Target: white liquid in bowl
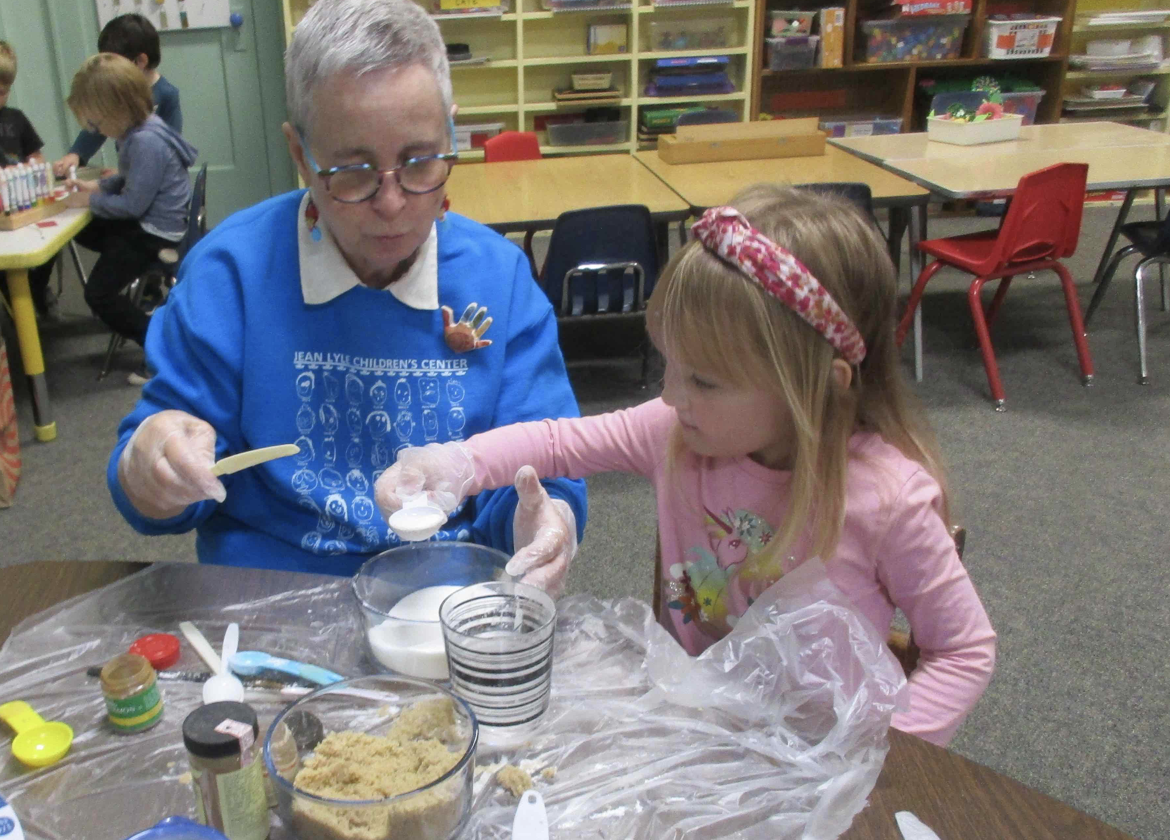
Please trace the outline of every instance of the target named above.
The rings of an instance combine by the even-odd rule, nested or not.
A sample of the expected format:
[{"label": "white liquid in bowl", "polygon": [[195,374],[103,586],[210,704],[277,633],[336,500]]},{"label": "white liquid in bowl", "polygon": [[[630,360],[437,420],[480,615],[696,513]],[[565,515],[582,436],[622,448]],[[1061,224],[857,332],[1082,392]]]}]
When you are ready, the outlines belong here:
[{"label": "white liquid in bowl", "polygon": [[388,619],[368,630],[370,647],[376,659],[384,666],[402,674],[424,679],[444,680],[449,678],[442,629],[439,620],[439,608],[442,600],[462,587],[451,585],[442,585],[421,589],[404,597],[390,610]]}]

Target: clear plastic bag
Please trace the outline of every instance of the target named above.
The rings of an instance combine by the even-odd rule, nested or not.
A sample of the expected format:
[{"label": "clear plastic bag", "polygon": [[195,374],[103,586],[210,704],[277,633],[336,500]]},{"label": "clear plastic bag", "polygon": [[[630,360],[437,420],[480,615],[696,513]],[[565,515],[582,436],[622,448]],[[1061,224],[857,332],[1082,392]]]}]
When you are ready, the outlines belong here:
[{"label": "clear plastic bag", "polygon": [[[792,572],[761,596],[731,634],[697,658],[688,657],[643,603],[629,598],[609,603],[578,595],[560,601],[550,709],[537,723],[519,730],[481,730],[475,803],[465,838],[507,840],[517,800],[494,782],[492,768],[507,762],[532,772],[547,804],[552,838],[834,838],[864,805],[886,755],[888,723],[904,697],[905,679],[879,634],[852,610],[815,560]],[[199,683],[165,682],[165,719],[142,735],[116,735],[107,727],[100,688],[85,668],[103,663],[145,632],[174,631],[179,620],[192,620],[213,640],[231,620],[239,623],[248,647],[320,664],[349,676],[373,670],[348,580],[334,580],[250,602],[234,603],[221,587],[198,586],[199,568],[164,564],[55,608],[20,625],[0,652],[0,700],[25,699],[48,720],[65,720],[77,733],[70,755],[52,767],[30,772],[8,756],[0,767],[0,792],[15,806],[28,838],[120,840],[172,814],[194,815],[194,801],[185,777],[188,767],[180,731],[182,719],[201,702]],[[288,699],[248,693],[264,727]],[[201,662],[185,647],[179,670],[202,670]],[[291,836],[273,815],[273,840]]]}]

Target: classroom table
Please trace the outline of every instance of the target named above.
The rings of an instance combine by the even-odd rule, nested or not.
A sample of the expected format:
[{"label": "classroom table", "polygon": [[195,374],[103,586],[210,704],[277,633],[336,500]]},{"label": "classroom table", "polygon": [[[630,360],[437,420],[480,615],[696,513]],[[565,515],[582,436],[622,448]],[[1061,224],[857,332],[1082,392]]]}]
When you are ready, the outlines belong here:
[{"label": "classroom table", "polygon": [[[899,809],[912,811],[944,838],[974,840],[1134,840],[1130,836],[1056,800],[974,762],[912,736],[891,729],[889,753],[866,806],[842,836],[843,840],[897,840],[901,837],[893,816]],[[38,562],[0,568],[0,591],[5,593],[6,610],[0,612],[0,642],[6,641],[11,630],[24,618],[105,585],[115,583],[146,567],[134,562]],[[231,592],[237,603],[338,581],[335,577],[176,563],[167,565],[168,591],[179,593],[192,605],[192,614],[205,614],[208,603],[221,603],[223,592]],[[116,612],[116,604],[105,604],[107,610]],[[126,597],[136,594],[131,590],[123,590]]]},{"label": "classroom table", "polygon": [[35,314],[28,283],[28,269],[42,264],[53,258],[92,218],[88,209],[67,209],[42,222],[30,224],[13,231],[0,231],[0,269],[7,271],[7,281],[23,367],[29,379],[33,398],[35,438],[45,442],[55,440],[57,433],[56,424],[53,419],[44,372],[45,368]]},{"label": "classroom table", "polygon": [[[698,215],[710,207],[724,204],[743,188],[761,182],[793,183],[860,182],[870,186],[874,208],[889,208],[888,245],[896,266],[900,261],[902,235],[909,229],[910,239],[910,270],[912,283],[922,267],[923,258],[917,247],[918,231],[924,229],[925,209],[930,195],[929,191],[881,168],[829,146],[824,155],[680,164],[669,164],[660,159],[657,151],[635,152],[634,157],[688,203],[693,214]],[[916,377],[921,380],[921,319],[916,317],[914,334]]]},{"label": "classroom table", "polygon": [[[930,141],[926,133],[888,135],[830,139],[830,143],[905,178],[945,199],[992,199],[1012,196],[1022,175],[1063,162],[1088,162],[1088,190],[1125,189],[1125,195],[1093,280],[1100,282],[1138,189],[1156,188],[1157,214],[1161,217],[1161,188],[1170,185],[1170,135],[1118,123],[1102,121],[1024,126],[1018,139],[969,147]],[[921,306],[915,312],[915,369],[919,379],[922,365],[918,327],[921,317]],[[922,213],[918,240],[926,240],[926,213]]]},{"label": "classroom table", "polygon": [[656,223],[686,219],[691,210],[680,197],[627,154],[600,155],[551,157],[535,160],[489,163],[460,163],[454,167],[446,186],[452,209],[501,233],[551,229],[560,214],[568,211],[609,205],[636,204],[646,205]]}]

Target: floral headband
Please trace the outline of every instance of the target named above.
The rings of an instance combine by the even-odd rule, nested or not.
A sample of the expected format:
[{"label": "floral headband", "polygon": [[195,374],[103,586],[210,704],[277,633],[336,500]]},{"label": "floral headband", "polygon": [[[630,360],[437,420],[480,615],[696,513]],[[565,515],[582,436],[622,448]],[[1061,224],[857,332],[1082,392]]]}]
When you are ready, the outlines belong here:
[{"label": "floral headband", "polygon": [[867,353],[863,337],[848,317],[814,276],[791,252],[773,242],[751,226],[745,217],[731,206],[709,208],[691,228],[692,232],[706,248],[732,264],[795,312],[829,341],[851,365],[859,365]]}]

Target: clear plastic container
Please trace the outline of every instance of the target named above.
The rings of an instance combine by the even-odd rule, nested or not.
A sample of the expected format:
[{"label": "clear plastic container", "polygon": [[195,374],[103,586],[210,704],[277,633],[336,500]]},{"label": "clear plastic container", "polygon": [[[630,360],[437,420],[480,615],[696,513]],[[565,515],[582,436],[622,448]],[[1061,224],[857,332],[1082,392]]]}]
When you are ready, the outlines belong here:
[{"label": "clear plastic container", "polygon": [[482,148],[486,140],[502,132],[504,128],[504,123],[500,122],[464,124],[455,124],[455,136],[457,151],[466,151],[476,148]]},{"label": "clear plastic container", "polygon": [[566,123],[547,126],[548,141],[549,145],[560,146],[604,144],[618,144],[628,140],[629,120],[585,123]]},{"label": "clear plastic container", "polygon": [[649,25],[651,51],[664,51],[721,48],[735,46],[732,42],[732,31],[729,21],[709,18],[694,18],[671,21],[652,21]]},{"label": "clear plastic container", "polygon": [[866,62],[870,63],[953,59],[960,56],[964,32],[970,19],[970,15],[932,15],[920,17],[907,17],[889,20],[875,20],[862,23],[862,29],[866,38]]},{"label": "clear plastic container", "polygon": [[819,36],[790,36],[766,39],[768,47],[768,63],[769,69],[776,71],[800,69],[807,69],[815,66]]},{"label": "clear plastic container", "polygon": [[902,119],[898,117],[870,116],[861,115],[849,115],[820,121],[819,128],[828,133],[831,138],[896,134],[901,131]]},{"label": "clear plastic container", "polygon": [[1038,107],[1045,94],[1041,91],[1004,92],[1000,94],[1002,98],[1002,104],[1005,112],[1023,116],[1022,125],[1027,126],[1035,123]]},{"label": "clear plastic container", "polygon": [[769,14],[770,26],[769,30],[772,37],[777,37],[799,35],[806,35],[811,34],[813,23],[818,13],[814,11],[786,10],[771,10]]}]

